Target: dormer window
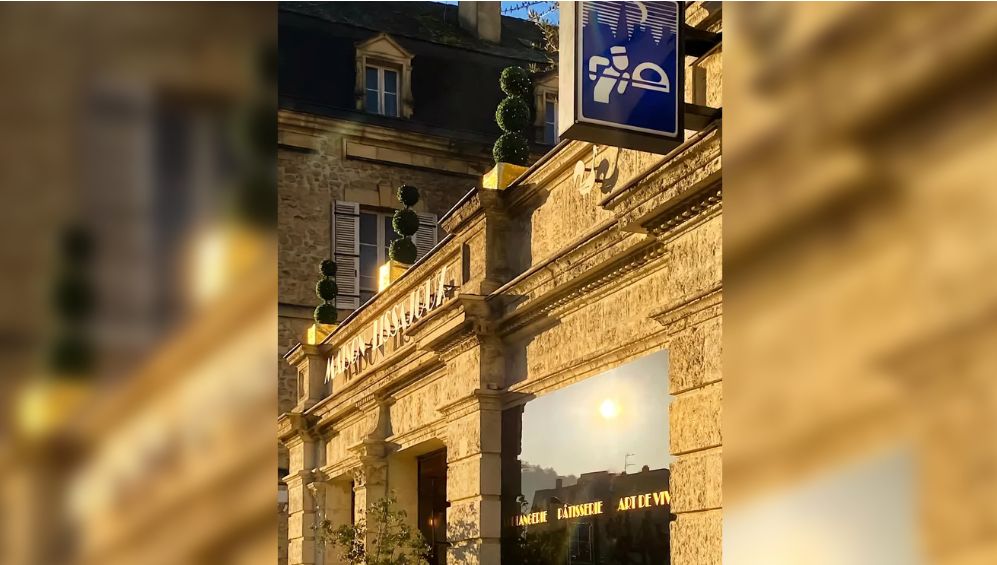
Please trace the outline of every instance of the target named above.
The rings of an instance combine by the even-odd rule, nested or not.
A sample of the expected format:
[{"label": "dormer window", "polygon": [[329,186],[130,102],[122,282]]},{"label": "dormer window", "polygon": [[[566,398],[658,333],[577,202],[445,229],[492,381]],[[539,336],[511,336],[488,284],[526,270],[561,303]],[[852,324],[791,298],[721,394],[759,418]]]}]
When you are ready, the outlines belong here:
[{"label": "dormer window", "polygon": [[384,116],[409,118],[412,114],[411,77],[413,56],[388,35],[381,33],[356,45],[356,108],[365,112]]},{"label": "dormer window", "polygon": [[396,118],[399,114],[399,87],[399,74],[397,69],[380,66],[376,66],[368,64],[365,69],[365,97],[364,108],[367,112]]}]

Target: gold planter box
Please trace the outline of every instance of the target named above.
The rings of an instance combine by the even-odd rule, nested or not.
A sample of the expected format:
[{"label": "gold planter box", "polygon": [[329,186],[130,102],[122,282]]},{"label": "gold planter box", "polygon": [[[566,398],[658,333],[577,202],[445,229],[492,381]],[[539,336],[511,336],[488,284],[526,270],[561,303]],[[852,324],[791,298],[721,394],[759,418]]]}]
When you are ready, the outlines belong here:
[{"label": "gold planter box", "polygon": [[501,190],[507,187],[521,175],[526,171],[528,167],[508,163],[500,162],[483,176],[482,181],[482,187],[492,189]]},{"label": "gold planter box", "polygon": [[378,286],[378,293],[383,291],[406,272],[410,265],[392,260],[390,260],[379,267]]}]

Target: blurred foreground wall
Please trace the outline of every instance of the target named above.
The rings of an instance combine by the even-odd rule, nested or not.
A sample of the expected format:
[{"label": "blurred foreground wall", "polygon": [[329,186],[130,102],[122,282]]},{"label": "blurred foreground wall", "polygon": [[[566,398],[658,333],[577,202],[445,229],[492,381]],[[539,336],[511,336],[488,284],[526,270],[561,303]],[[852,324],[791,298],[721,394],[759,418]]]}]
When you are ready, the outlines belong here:
[{"label": "blurred foreground wall", "polygon": [[0,7],[0,188],[0,272],[0,563],[16,565],[79,563],[272,563],[276,560],[275,449],[272,424],[275,408],[276,259],[273,226],[275,222],[275,6],[266,4],[7,4]]},{"label": "blurred foreground wall", "polygon": [[725,563],[797,564],[997,563],[997,324],[997,181],[992,173],[997,148],[997,7],[991,4],[735,3],[725,5],[725,193],[724,274],[727,299],[725,346]]}]

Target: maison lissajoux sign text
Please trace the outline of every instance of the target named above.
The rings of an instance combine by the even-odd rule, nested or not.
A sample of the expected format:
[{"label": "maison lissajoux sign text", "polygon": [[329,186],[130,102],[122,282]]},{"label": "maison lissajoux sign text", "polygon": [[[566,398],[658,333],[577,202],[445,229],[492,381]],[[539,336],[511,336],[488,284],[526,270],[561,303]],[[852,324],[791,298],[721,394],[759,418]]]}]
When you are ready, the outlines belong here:
[{"label": "maison lissajoux sign text", "polygon": [[[666,506],[670,504],[670,493],[666,490],[621,497],[615,506],[615,510],[620,512]],[[604,514],[604,501],[595,501],[586,503],[567,505],[556,508],[556,520],[562,520]],[[513,516],[513,526],[524,526],[544,524],[548,523],[549,511],[541,511]]]},{"label": "maison lissajoux sign text", "polygon": [[328,361],[326,372],[326,381],[358,367],[361,361],[372,362],[374,352],[381,350],[391,339],[402,335],[411,325],[442,304],[453,295],[454,283],[453,273],[450,265],[446,265],[434,276],[428,277],[424,283],[413,290],[406,299],[400,301],[381,315],[354,337],[342,345]]}]

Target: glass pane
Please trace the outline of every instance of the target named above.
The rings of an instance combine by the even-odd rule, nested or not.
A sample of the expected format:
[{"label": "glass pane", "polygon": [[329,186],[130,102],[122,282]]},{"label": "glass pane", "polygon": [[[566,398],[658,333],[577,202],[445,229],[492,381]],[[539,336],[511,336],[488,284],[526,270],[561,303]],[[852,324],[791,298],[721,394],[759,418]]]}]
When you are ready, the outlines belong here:
[{"label": "glass pane", "polygon": [[375,292],[371,291],[362,291],[360,294],[360,303],[361,305],[365,303],[375,296]]},{"label": "glass pane", "polygon": [[[550,393],[542,394],[521,407],[505,410],[503,429],[519,430],[503,437],[503,445],[514,446],[503,453],[504,485],[506,513],[502,521],[511,525],[502,554],[504,564],[537,563],[544,565],[582,564],[605,565],[669,562],[668,529],[671,520],[669,486],[670,469],[668,405],[669,401],[667,352],[661,351]],[[550,422],[572,422],[566,426],[552,426]]]},{"label": "glass pane", "polygon": [[376,246],[364,245],[360,245],[360,272],[361,278],[368,277],[376,278],[378,265],[378,255]]},{"label": "glass pane", "polygon": [[391,215],[386,215],[384,218],[384,233],[385,235],[384,240],[386,245],[395,239],[397,239],[399,236],[393,228]]},{"label": "glass pane", "polygon": [[365,106],[365,110],[370,113],[374,113],[376,114],[380,113],[378,105],[379,105],[379,97],[377,91],[368,90],[366,93]]},{"label": "glass pane", "polygon": [[544,142],[547,144],[552,145],[555,143],[556,133],[553,123],[545,123],[544,138]]},{"label": "glass pane", "polygon": [[371,67],[366,67],[365,88],[369,90],[373,90],[377,91],[380,87],[378,79],[378,69],[375,67]]},{"label": "glass pane", "polygon": [[389,70],[384,70],[384,89],[385,93],[397,94],[397,72]]},{"label": "glass pane", "polygon": [[393,117],[397,117],[397,95],[385,93],[384,98],[384,104],[385,106],[383,114],[387,116]]},{"label": "glass pane", "polygon": [[378,241],[377,236],[377,215],[372,213],[361,213],[360,218],[360,243],[363,244],[377,245]]}]

